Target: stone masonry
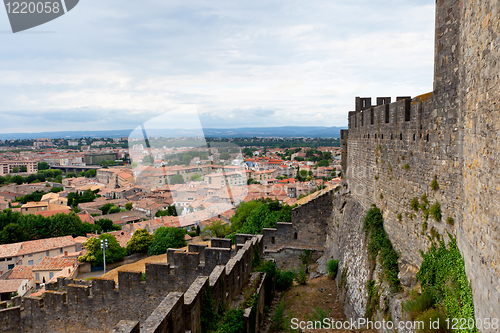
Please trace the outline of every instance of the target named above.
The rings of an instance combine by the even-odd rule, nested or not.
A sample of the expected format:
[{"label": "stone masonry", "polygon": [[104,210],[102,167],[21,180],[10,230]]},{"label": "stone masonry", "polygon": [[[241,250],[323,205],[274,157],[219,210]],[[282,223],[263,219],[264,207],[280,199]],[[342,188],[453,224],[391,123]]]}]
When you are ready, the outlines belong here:
[{"label": "stone masonry", "polygon": [[[206,291],[210,290],[211,296],[215,301],[215,310],[219,309],[219,305],[230,302],[240,292],[250,276],[252,260],[256,252],[263,254],[262,235],[237,235],[235,255],[231,257],[231,248],[217,248],[189,245],[188,252],[170,248],[167,254],[167,263],[154,263],[146,264],[145,282],[141,272],[119,271],[118,287],[114,280],[100,279],[93,279],[91,283],[79,280],[59,278],[57,283],[46,285],[47,291],[43,297],[18,297],[14,299],[14,307],[0,310],[0,332],[8,333],[111,332],[183,333],[186,331],[201,332],[202,299]],[[227,246],[226,240],[214,240],[213,245]],[[263,317],[260,312],[256,318]]]},{"label": "stone masonry", "polygon": [[[341,140],[343,170],[352,196],[366,210],[374,203],[383,210],[386,231],[403,261],[417,271],[421,261],[419,250],[426,250],[429,245],[428,235],[438,233],[445,236],[448,232],[455,235],[466,264],[466,273],[472,284],[476,318],[500,318],[500,141],[497,136],[500,131],[499,103],[500,99],[500,2],[493,0],[436,0],[436,28],[434,82],[433,92],[413,98],[399,96],[393,104],[388,97],[377,98],[374,106],[370,98],[356,98],[354,111],[348,112],[349,130],[343,133]],[[420,199],[425,192],[431,205],[439,201],[443,216],[442,221],[435,221],[431,216],[425,224],[421,211],[415,212],[409,204],[413,197]],[[430,186],[435,177],[440,189],[435,191]]]}]

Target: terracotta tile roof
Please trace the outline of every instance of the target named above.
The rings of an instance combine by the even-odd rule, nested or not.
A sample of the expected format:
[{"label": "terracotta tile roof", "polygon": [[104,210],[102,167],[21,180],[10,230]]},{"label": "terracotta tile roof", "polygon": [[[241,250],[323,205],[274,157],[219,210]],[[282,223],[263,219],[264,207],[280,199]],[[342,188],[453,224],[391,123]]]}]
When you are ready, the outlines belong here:
[{"label": "terracotta tile roof", "polygon": [[33,278],[33,272],[32,270],[34,266],[15,266],[12,270],[11,274],[8,277],[9,280],[14,279],[27,279],[29,280]]},{"label": "terracotta tile roof", "polygon": [[0,283],[0,294],[3,293],[9,293],[16,292],[20,289],[19,288],[23,282],[23,280],[5,280]]},{"label": "terracotta tile roof", "polygon": [[8,244],[0,245],[0,258],[16,256],[20,249],[22,243],[15,243],[13,244]]},{"label": "terracotta tile roof", "polygon": [[80,213],[76,215],[79,216],[82,222],[94,223],[90,214],[84,214]]},{"label": "terracotta tile roof", "polygon": [[0,245],[0,258],[7,257],[17,256],[27,254],[42,252],[49,250],[75,245],[75,242],[72,236],[64,236],[62,237],[51,238],[8,244]]},{"label": "terracotta tile roof", "polygon": [[67,267],[71,267],[78,263],[78,259],[66,258],[55,258],[45,257],[40,263],[33,267],[33,271],[44,271],[61,270]]},{"label": "terracotta tile roof", "polygon": [[79,236],[75,238],[74,239],[75,243],[84,243],[87,239],[87,238],[83,236]]},{"label": "terracotta tile roof", "polygon": [[63,214],[67,214],[69,212],[70,208],[68,206],[69,210],[59,210],[47,211],[43,211],[35,212],[35,215],[43,215],[45,217],[50,217],[57,214],[61,213]]}]

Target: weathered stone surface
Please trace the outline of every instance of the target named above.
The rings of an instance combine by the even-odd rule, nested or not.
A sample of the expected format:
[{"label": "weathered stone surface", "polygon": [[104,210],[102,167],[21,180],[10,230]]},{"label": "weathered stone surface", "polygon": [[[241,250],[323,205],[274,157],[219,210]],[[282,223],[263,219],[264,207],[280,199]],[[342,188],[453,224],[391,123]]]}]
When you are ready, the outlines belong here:
[{"label": "weathered stone surface", "polygon": [[[349,131],[341,137],[342,164],[352,196],[367,210],[373,203],[383,210],[385,228],[395,248],[401,255],[401,277],[403,286],[410,287],[416,282],[412,276],[421,263],[420,250],[426,250],[430,244],[427,236],[439,234],[445,236],[448,232],[455,235],[466,264],[466,274],[471,281],[476,318],[500,318],[500,140],[498,134],[500,130],[500,61],[500,2],[493,0],[466,1],[458,0],[437,0],[436,5],[436,30],[434,92],[411,99],[399,98],[396,102],[388,104],[380,98],[373,107],[369,98],[356,98],[356,110],[349,113]],[[420,209],[416,212],[409,204],[413,197],[420,199],[425,192],[430,203],[440,202],[443,217],[441,222],[431,217],[426,221]],[[432,189],[430,185],[435,177],[440,189]]]}]

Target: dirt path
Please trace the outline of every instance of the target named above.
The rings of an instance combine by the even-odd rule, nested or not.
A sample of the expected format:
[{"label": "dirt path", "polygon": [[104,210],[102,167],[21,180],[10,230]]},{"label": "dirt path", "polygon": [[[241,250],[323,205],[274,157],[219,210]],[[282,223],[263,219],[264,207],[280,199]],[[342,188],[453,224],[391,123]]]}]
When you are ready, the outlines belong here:
[{"label": "dirt path", "polygon": [[[327,277],[320,277],[309,281],[306,285],[295,285],[289,290],[277,296],[273,302],[269,315],[263,324],[261,332],[267,333],[274,332],[309,332],[314,333],[335,332],[339,333],[344,332],[358,332],[373,333],[376,331],[366,330],[345,330],[315,329],[295,330],[291,329],[291,319],[296,317],[299,321],[318,320],[322,321],[325,317],[330,318],[336,321],[346,321],[340,301],[337,296],[337,288],[335,282]],[[285,315],[286,325],[288,329],[277,331],[272,331],[271,326],[273,317],[280,302],[284,302]]]}]

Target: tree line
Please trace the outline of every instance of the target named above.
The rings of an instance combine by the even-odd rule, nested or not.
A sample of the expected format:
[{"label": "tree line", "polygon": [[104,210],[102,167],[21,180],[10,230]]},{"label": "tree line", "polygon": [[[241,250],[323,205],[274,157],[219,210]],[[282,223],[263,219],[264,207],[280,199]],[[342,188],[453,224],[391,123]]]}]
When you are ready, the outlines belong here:
[{"label": "tree line", "polygon": [[100,233],[103,231],[119,230],[121,228],[108,219],[100,219],[93,224],[86,222],[82,222],[79,216],[72,212],[68,214],[59,213],[49,217],[45,217],[41,215],[28,214],[26,215],[7,209],[0,213],[0,244],[7,244],[40,239],[66,236],[70,235],[74,237],[80,236],[84,236],[88,233]]}]

